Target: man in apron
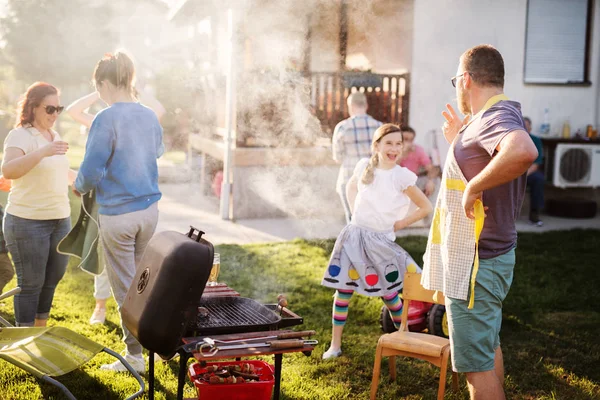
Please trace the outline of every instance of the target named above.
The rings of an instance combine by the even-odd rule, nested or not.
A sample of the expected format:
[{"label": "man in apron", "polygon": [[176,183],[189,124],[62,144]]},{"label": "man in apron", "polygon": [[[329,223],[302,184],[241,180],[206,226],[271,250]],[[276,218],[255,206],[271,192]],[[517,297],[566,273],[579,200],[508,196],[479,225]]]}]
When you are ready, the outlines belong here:
[{"label": "man in apron", "polygon": [[504,375],[499,336],[502,319],[502,303],[512,283],[517,236],[515,225],[524,198],[526,183],[526,172],[537,156],[537,150],[525,129],[519,102],[510,101],[503,93],[504,79],[504,64],[501,54],[491,45],[479,45],[468,50],[461,56],[456,76],[451,80],[456,89],[459,111],[468,116],[461,119],[449,104],[443,115],[446,120],[443,127],[443,134],[451,145],[445,163],[440,190],[424,259],[422,283],[425,288],[443,292],[446,297],[446,307],[449,326],[453,371],[466,373],[471,399],[505,399],[503,387]]}]

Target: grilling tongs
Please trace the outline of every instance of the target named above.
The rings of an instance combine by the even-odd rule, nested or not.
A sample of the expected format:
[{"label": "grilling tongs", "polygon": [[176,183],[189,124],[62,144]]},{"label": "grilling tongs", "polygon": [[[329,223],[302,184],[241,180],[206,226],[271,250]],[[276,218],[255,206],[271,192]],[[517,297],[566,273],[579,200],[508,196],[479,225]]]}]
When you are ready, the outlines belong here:
[{"label": "grilling tongs", "polygon": [[229,350],[250,348],[263,347],[269,347],[273,349],[298,348],[307,345],[314,345],[318,344],[318,340],[303,340],[302,337],[315,335],[316,331],[301,331],[297,332],[288,332],[269,336],[227,341],[217,340],[207,337],[197,342],[189,343],[184,346],[184,351],[197,353],[202,357],[212,357],[220,350]]}]

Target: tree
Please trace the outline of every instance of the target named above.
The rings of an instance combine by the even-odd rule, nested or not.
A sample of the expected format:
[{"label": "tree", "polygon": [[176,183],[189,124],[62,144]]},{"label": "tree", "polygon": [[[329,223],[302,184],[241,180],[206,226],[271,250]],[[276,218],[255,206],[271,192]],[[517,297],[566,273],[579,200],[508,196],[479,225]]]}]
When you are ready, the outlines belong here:
[{"label": "tree", "polygon": [[104,53],[111,51],[115,48],[117,35],[110,25],[112,17],[112,10],[108,2],[89,0],[8,0],[8,11],[6,16],[0,19],[0,42],[4,42],[4,48],[0,48],[0,60],[14,68],[15,78],[30,83],[41,80],[60,86],[79,84],[90,81],[94,66]]}]

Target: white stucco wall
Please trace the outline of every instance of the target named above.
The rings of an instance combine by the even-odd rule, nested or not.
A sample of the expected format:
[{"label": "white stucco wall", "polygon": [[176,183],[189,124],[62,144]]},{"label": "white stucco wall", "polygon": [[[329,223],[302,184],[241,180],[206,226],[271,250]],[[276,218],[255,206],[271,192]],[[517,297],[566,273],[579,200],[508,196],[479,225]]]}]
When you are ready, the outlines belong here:
[{"label": "white stucco wall", "polygon": [[[446,102],[456,106],[455,91],[449,79],[456,74],[459,56],[468,48],[485,42],[496,47],[503,55],[506,73],[505,82],[505,92],[509,98],[521,102],[523,114],[532,118],[534,131],[538,131],[545,107],[550,109],[551,130],[558,135],[565,120],[569,120],[573,133],[578,129],[584,131],[587,124],[597,125],[599,116],[600,50],[600,7],[596,6],[592,25],[594,29],[591,46],[589,79],[593,85],[586,87],[538,85],[525,85],[523,81],[526,17],[527,0],[417,0],[414,6],[414,35],[410,111],[410,123],[417,131],[417,141],[426,144],[426,131],[437,128],[441,136],[442,115]],[[443,144],[442,163],[448,148],[443,137],[439,142]]]}]

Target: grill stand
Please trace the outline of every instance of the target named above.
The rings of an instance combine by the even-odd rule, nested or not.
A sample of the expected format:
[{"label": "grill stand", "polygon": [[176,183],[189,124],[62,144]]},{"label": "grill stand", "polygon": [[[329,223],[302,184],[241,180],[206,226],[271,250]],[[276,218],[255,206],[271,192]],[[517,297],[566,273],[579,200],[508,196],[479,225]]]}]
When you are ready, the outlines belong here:
[{"label": "grill stand", "polygon": [[[284,353],[297,352],[303,352],[306,356],[310,356],[314,347],[313,345],[305,345],[305,347],[288,349],[255,348],[247,349],[225,350],[219,352],[219,357],[202,358],[197,355],[198,360],[215,361],[221,359],[239,358],[256,356],[261,355],[274,355],[274,387],[272,399],[279,400],[280,396],[280,392],[281,372]],[[179,365],[178,381],[177,400],[183,400],[183,391],[187,374],[187,362],[195,353],[185,351],[182,346],[177,352],[180,356]],[[149,352],[149,368],[148,385],[149,387],[148,400],[154,400],[154,386],[155,382],[154,369],[154,352]],[[264,331],[245,334],[239,334],[240,338],[261,337],[266,333]],[[231,340],[233,335],[222,335],[226,339]],[[218,339],[218,336],[212,336],[213,338]],[[279,333],[286,331],[276,331]]]}]

